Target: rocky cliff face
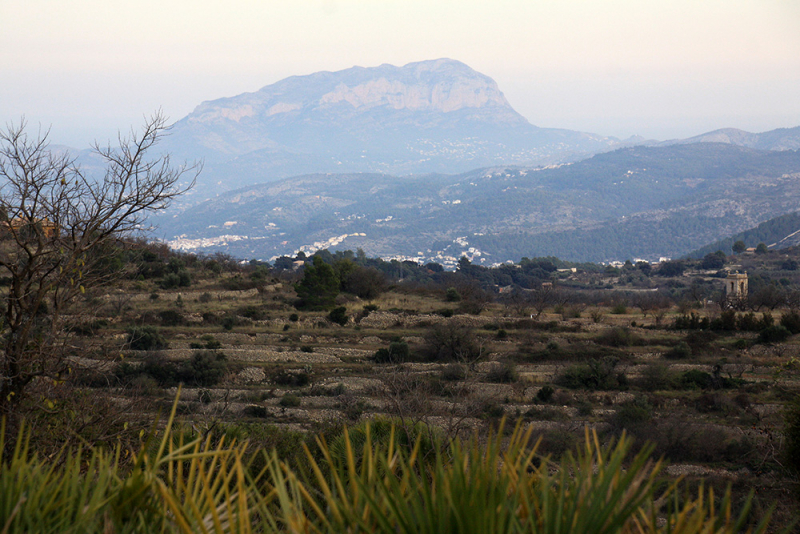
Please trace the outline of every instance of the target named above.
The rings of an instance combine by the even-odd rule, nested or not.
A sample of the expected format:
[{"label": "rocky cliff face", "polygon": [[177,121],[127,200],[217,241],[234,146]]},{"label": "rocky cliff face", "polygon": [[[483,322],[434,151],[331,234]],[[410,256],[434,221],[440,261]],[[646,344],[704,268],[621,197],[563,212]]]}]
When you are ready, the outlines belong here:
[{"label": "rocky cliff face", "polygon": [[333,73],[325,72],[288,78],[255,92],[201,104],[186,120],[191,123],[211,124],[223,121],[241,122],[245,119],[266,119],[283,114],[305,114],[324,113],[334,109],[337,113],[352,114],[369,113],[377,108],[399,111],[448,113],[464,109],[480,109],[491,108],[494,112],[494,120],[528,123],[513,110],[493,80],[454,60],[440,59],[409,64],[403,67],[384,65],[370,69],[357,67]]},{"label": "rocky cliff face", "polygon": [[372,68],[355,67],[337,72],[323,72],[287,78],[251,93],[205,102],[176,124],[167,149],[183,157],[206,159],[207,167],[198,190],[201,195],[210,191],[209,182],[214,183],[214,192],[309,172],[387,172],[397,174],[441,172],[452,173],[495,164],[546,164],[566,161],[618,146],[617,140],[565,130],[545,129],[533,126],[510,106],[494,80],[455,60],[439,59],[397,67],[387,64]]}]

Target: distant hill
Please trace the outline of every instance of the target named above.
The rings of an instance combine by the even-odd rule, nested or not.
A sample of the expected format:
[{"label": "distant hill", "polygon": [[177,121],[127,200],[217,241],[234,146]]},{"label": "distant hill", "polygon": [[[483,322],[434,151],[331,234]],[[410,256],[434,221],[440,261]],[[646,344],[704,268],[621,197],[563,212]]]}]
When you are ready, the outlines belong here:
[{"label": "distant hill", "polygon": [[770,248],[786,248],[800,245],[800,212],[792,212],[768,220],[755,227],[714,242],[686,255],[691,258],[701,258],[707,254],[721,250],[727,254],[731,253],[732,246],[737,241],[742,240],[747,247],[754,247],[761,243],[765,243]]},{"label": "distant hill", "polygon": [[163,147],[179,158],[204,159],[207,165],[192,198],[209,196],[246,185],[312,172],[371,172],[401,174],[441,172],[456,173],[491,165],[535,165],[573,161],[623,145],[617,139],[567,130],[534,127],[511,107],[494,80],[457,61],[443,59],[413,63],[400,67],[386,64],[370,68],[355,67],[337,72],[323,72],[287,78],[251,93],[201,103],[192,113],[177,122]]},{"label": "distant hill", "polygon": [[660,143],[661,147],[676,144],[687,144],[703,142],[723,143],[763,150],[795,150],[800,149],[800,127],[777,129],[761,133],[752,133],[733,128],[720,129],[682,140],[673,140]]},{"label": "distant hill", "polygon": [[315,174],[239,189],[159,221],[163,233],[177,246],[196,251],[225,251],[240,257],[265,259],[304,248],[363,248],[369,255],[410,257],[447,262],[464,255],[486,264],[537,256],[556,256],[573,261],[598,261],[684,255],[708,242],[748,229],[765,220],[797,209],[800,201],[800,153],[793,151],[760,151],[728,144],[699,143],[658,147],[632,147],[597,155],[587,160],[546,169],[506,166],[487,168],[456,175],[395,176],[371,173]]}]

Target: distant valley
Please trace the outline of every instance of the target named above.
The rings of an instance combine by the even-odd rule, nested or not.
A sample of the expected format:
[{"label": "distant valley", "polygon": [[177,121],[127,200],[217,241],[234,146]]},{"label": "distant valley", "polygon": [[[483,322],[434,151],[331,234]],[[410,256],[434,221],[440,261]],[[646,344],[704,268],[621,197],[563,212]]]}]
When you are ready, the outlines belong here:
[{"label": "distant valley", "polygon": [[618,139],[580,132],[534,126],[512,108],[494,81],[457,61],[442,58],[398,67],[387,65],[291,77],[251,93],[205,102],[176,124],[162,146],[176,158],[205,161],[205,168],[196,187],[170,212],[153,221],[159,228],[157,235],[183,251],[226,252],[238,257],[263,259],[322,248],[362,248],[371,255],[453,264],[462,254],[484,265],[548,255],[579,261],[674,258],[798,208],[800,127],[756,134],[730,128],[679,140]]},{"label": "distant valley", "polygon": [[165,234],[182,237],[172,240],[173,246],[194,251],[225,251],[240,257],[265,259],[299,250],[311,252],[319,248],[363,248],[367,254],[451,263],[463,255],[485,265],[521,258],[552,255],[575,261],[602,261],[631,258],[657,260],[659,256],[680,256],[719,238],[750,228],[764,220],[795,210],[800,202],[800,153],[793,151],[762,151],[724,144],[700,143],[662,147],[631,147],[599,155],[577,163],[550,168],[507,167],[484,169],[461,174],[401,177],[378,174],[315,174],[239,189],[158,222]]}]

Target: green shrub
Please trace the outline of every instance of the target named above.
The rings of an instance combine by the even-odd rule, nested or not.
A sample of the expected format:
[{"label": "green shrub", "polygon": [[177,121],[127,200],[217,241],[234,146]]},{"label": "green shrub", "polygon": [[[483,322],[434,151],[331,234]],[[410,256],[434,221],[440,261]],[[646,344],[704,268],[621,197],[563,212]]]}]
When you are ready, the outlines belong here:
[{"label": "green shrub", "polygon": [[738,330],[743,331],[747,331],[754,332],[758,331],[763,327],[760,319],[756,318],[755,314],[751,310],[751,312],[739,316],[737,320],[737,324]]},{"label": "green shrub", "polygon": [[292,394],[285,394],[281,399],[278,404],[282,407],[297,407],[301,405],[301,400],[299,396]]},{"label": "green shrub", "polygon": [[237,318],[231,315],[227,315],[222,319],[221,324],[223,328],[227,331],[231,331],[239,322],[238,322]]},{"label": "green shrub", "polygon": [[797,310],[793,310],[783,315],[780,320],[780,325],[787,329],[792,335],[800,333],[800,314]]},{"label": "green shrub", "polygon": [[519,379],[519,375],[517,371],[516,366],[513,362],[507,362],[500,364],[495,364],[487,374],[487,381],[495,383],[511,383],[515,382]]},{"label": "green shrub", "polygon": [[537,393],[536,397],[540,402],[547,403],[551,401],[556,390],[550,385],[546,385],[541,387]]},{"label": "green shrub", "polygon": [[624,375],[616,372],[615,368],[618,362],[617,358],[611,357],[607,357],[600,360],[592,360],[584,364],[577,364],[569,367],[561,375],[556,378],[556,382],[560,385],[572,389],[611,390],[625,387],[626,381]]},{"label": "green shrub", "polygon": [[783,452],[783,456],[789,468],[797,474],[800,474],[800,395],[795,395],[793,400],[786,404],[783,415],[785,443]]},{"label": "green shrub", "polygon": [[762,317],[760,321],[760,328],[763,329],[771,327],[775,324],[774,319],[771,314],[767,311],[762,313]]},{"label": "green shrub", "polygon": [[242,277],[238,274],[231,277],[223,278],[219,281],[220,288],[231,291],[242,291],[256,288],[260,283],[256,280]]},{"label": "green shrub", "polygon": [[311,380],[310,374],[306,371],[298,371],[280,370],[271,376],[272,381],[278,385],[294,387],[303,387],[309,384]]},{"label": "green shrub", "polygon": [[183,314],[176,310],[165,310],[158,313],[160,319],[163,326],[178,326],[183,324],[184,320]]},{"label": "green shrub", "polygon": [[348,320],[347,311],[346,307],[342,306],[333,309],[328,315],[328,319],[337,324],[344,326],[347,324]]},{"label": "green shrub", "polygon": [[403,341],[390,342],[388,349],[384,348],[378,350],[373,357],[376,363],[402,363],[409,360],[410,354],[410,350],[408,344]]},{"label": "green shrub", "polygon": [[741,339],[736,339],[733,344],[733,348],[740,350],[745,350],[751,346],[751,342],[750,341],[746,339],[740,338]]},{"label": "green shrub", "polygon": [[347,420],[351,421],[355,421],[359,420],[367,407],[367,405],[365,401],[349,394],[344,394],[339,396],[337,405]]},{"label": "green shrub", "polygon": [[441,370],[440,374],[441,380],[451,381],[455,381],[462,380],[466,378],[466,369],[464,365],[456,363],[453,363],[446,366]]},{"label": "green shrub", "polygon": [[639,397],[631,401],[623,404],[619,406],[611,421],[612,427],[619,431],[626,429],[633,429],[639,426],[650,422],[653,416],[653,412],[652,407],[645,397]]},{"label": "green shrub", "polygon": [[676,330],[705,330],[710,328],[711,324],[708,317],[702,317],[695,312],[691,312],[690,315],[683,315],[676,317],[673,323],[672,328]]},{"label": "green shrub", "polygon": [[253,320],[263,320],[269,318],[265,308],[262,306],[252,305],[248,305],[237,310],[237,314],[243,317]]},{"label": "green shrub", "polygon": [[707,351],[712,347],[714,342],[718,339],[719,334],[710,331],[700,330],[690,331],[686,336],[684,340],[691,349],[694,356],[695,355]]},{"label": "green shrub", "polygon": [[482,356],[482,350],[471,329],[449,322],[443,322],[433,326],[426,334],[424,350],[429,360],[434,361],[459,361],[474,362]]},{"label": "green shrub", "polygon": [[91,337],[97,334],[102,327],[108,326],[108,321],[101,319],[92,320],[68,325],[67,328],[70,332],[80,336]]},{"label": "green shrub", "polygon": [[242,412],[244,416],[250,417],[261,418],[265,418],[269,416],[268,410],[263,406],[250,405],[245,407]]},{"label": "green shrub", "polygon": [[695,408],[702,413],[709,413],[713,412],[722,413],[727,415],[739,413],[740,409],[739,406],[725,394],[718,392],[714,392],[701,395],[695,401]]},{"label": "green shrub", "polygon": [[682,341],[670,350],[664,354],[664,357],[668,359],[674,359],[674,360],[691,358],[692,354],[692,351],[689,345],[686,342]]},{"label": "green shrub", "polygon": [[137,366],[124,362],[118,366],[115,372],[116,377],[124,384],[132,385],[140,377],[144,376],[152,378],[161,388],[174,387],[181,383],[196,387],[212,387],[218,384],[228,371],[227,359],[224,354],[214,351],[196,351],[190,359],[182,362],[171,361],[164,358],[162,354],[155,352],[148,354],[143,362]]},{"label": "green shrub", "polygon": [[737,329],[738,323],[736,314],[734,310],[725,310],[720,315],[720,316],[709,323],[709,327],[711,330],[726,331],[736,331]]},{"label": "green shrub", "polygon": [[584,416],[591,416],[593,412],[594,408],[592,402],[588,400],[584,399],[579,401],[575,404],[579,415]]},{"label": "green shrub", "polygon": [[178,287],[189,287],[191,284],[191,275],[184,269],[177,272],[172,272],[165,275],[160,284],[163,289],[170,289]]},{"label": "green shrub", "polygon": [[217,385],[228,371],[227,357],[222,352],[206,350],[195,352],[191,358],[180,365],[177,378],[181,382],[191,386],[210,387]]},{"label": "green shrub", "polygon": [[325,262],[319,255],[315,255],[310,263],[305,264],[303,277],[299,283],[294,286],[299,298],[295,305],[298,309],[315,310],[321,310],[330,309],[334,304],[335,300],[339,293],[341,283],[334,268]]},{"label": "green shrub", "polygon": [[525,414],[525,418],[537,421],[558,421],[567,419],[567,415],[563,411],[553,407],[547,406],[532,406]]},{"label": "green shrub", "polygon": [[450,287],[446,289],[445,298],[446,302],[456,302],[460,301],[462,297],[458,291],[454,287]]},{"label": "green shrub", "polygon": [[627,308],[626,304],[622,303],[617,303],[619,304],[614,304],[610,310],[610,314],[621,315],[627,314]]},{"label": "green shrub", "polygon": [[289,321],[294,322],[298,322],[299,318],[299,315],[296,313],[291,313],[289,317]]},{"label": "green shrub", "polygon": [[595,340],[597,343],[613,347],[628,347],[639,341],[639,339],[631,333],[629,329],[624,327],[616,327],[603,331]]},{"label": "green shrub", "polygon": [[767,344],[780,343],[788,339],[792,334],[787,328],[781,325],[773,325],[763,329],[759,334],[758,339],[759,343]]},{"label": "green shrub", "polygon": [[[69,533],[130,532],[276,532],[299,530],[314,532],[436,533],[462,532],[467,524],[470,532],[680,532],[684,534],[707,532],[739,532],[751,527],[754,534],[765,533],[768,524],[747,525],[750,498],[736,504],[744,511],[733,514],[730,491],[715,499],[682,492],[677,485],[661,483],[661,463],[650,461],[651,445],[632,456],[632,440],[626,436],[605,447],[590,433],[579,448],[576,436],[562,431],[545,432],[538,450],[530,448],[536,440],[531,429],[494,433],[467,441],[455,440],[445,444],[429,426],[387,422],[364,423],[318,443],[300,466],[295,458],[303,438],[259,424],[217,427],[232,439],[190,439],[172,431],[177,402],[160,439],[148,438],[131,456],[131,465],[122,465],[114,449],[66,450],[55,459],[31,452],[29,436],[22,432],[16,449],[0,437],[0,522],[6,532],[62,532]],[[245,441],[278,451],[248,456],[246,445],[237,445]],[[548,453],[562,456],[558,464],[540,456]],[[656,514],[655,502],[675,503]],[[725,445],[738,453],[746,447]]]},{"label": "green shrub", "polygon": [[654,362],[647,365],[642,372],[641,383],[642,389],[646,391],[652,391],[672,389],[676,386],[678,379],[674,372],[671,371],[668,365],[658,362]]},{"label": "green shrub", "polygon": [[165,349],[169,346],[165,339],[156,328],[149,326],[133,327],[128,332],[127,342],[131,350],[160,350]]},{"label": "green shrub", "polygon": [[205,340],[204,348],[210,350],[217,350],[221,348],[222,344],[211,336],[206,335],[201,338]]},{"label": "green shrub", "polygon": [[218,315],[214,313],[210,312],[203,312],[202,315],[203,323],[207,325],[218,325],[222,323],[222,318]]},{"label": "green shrub", "polygon": [[691,389],[693,388],[706,389],[712,387],[713,379],[710,374],[699,370],[694,369],[684,372],[681,376],[680,382],[683,387]]}]

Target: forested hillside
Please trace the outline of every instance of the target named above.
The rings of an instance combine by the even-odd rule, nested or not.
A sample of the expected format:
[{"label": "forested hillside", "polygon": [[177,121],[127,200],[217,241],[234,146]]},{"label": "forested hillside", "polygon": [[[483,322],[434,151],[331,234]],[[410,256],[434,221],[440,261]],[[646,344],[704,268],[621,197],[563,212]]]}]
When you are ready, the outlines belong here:
[{"label": "forested hillside", "polygon": [[720,250],[729,254],[735,242],[742,241],[746,247],[754,247],[762,243],[769,247],[778,249],[797,245],[800,240],[796,235],[800,227],[800,212],[795,212],[776,217],[764,222],[753,228],[714,242],[688,254],[688,258],[699,258],[709,253]]},{"label": "forested hillside", "polygon": [[525,256],[556,256],[576,261],[599,261],[682,256],[703,245],[796,209],[800,198],[800,153],[792,151],[776,152],[761,151],[724,144],[702,143],[664,147],[633,147],[599,155],[587,160],[554,168],[505,167],[482,169],[458,175],[436,175],[397,177],[383,174],[321,174],[298,177],[230,192],[177,215],[156,221],[175,248],[207,252],[222,251],[246,258],[267,259],[300,250],[311,252],[320,248],[361,248],[371,255],[416,257],[424,261],[454,262],[464,254],[483,265],[517,260]]}]

